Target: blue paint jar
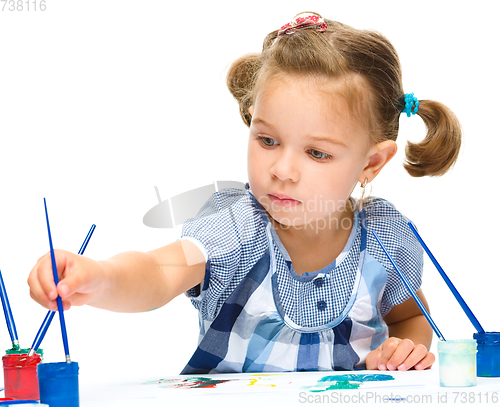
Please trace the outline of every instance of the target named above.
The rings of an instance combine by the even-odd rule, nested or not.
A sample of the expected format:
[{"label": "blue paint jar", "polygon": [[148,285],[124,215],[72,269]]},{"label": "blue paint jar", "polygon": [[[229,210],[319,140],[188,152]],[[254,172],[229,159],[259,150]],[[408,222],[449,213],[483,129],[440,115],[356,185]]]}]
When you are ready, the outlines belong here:
[{"label": "blue paint jar", "polygon": [[60,362],[58,363],[42,363],[37,366],[37,374],[39,383],[40,395],[40,402],[48,404],[52,407],[79,407],[78,362]]},{"label": "blue paint jar", "polygon": [[474,333],[472,338],[476,339],[478,351],[477,356],[477,376],[484,377],[500,377],[500,332],[487,332],[483,333]]}]

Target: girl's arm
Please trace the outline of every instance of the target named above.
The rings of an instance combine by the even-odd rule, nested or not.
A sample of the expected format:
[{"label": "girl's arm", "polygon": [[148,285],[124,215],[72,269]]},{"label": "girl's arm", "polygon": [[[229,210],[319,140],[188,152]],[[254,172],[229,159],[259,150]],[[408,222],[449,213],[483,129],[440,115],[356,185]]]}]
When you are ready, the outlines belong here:
[{"label": "girl's arm", "polygon": [[[433,331],[431,327],[413,299],[414,298],[410,298],[403,303],[393,307],[389,313],[383,318],[389,329],[389,338],[385,341],[376,349],[368,354],[366,360],[367,369],[390,370],[406,370],[413,368],[418,370],[430,368],[436,359],[433,353],[427,351],[430,347],[432,339]],[[416,293],[428,311],[428,304],[421,289]]]},{"label": "girl's arm", "polygon": [[[425,317],[420,310],[413,298],[410,298],[401,304],[394,306],[388,314],[383,318],[389,328],[389,336],[394,337],[410,339],[415,345],[422,344],[428,349],[430,348],[433,334],[432,328]],[[429,310],[428,303],[421,289],[417,291],[417,295],[427,310]]]},{"label": "girl's arm", "polygon": [[180,240],[161,248],[148,252],[124,252],[104,261],[97,261],[62,250],[55,250],[56,262],[60,281],[56,289],[53,277],[50,253],[40,258],[30,274],[28,281],[32,298],[49,309],[57,311],[56,297],[58,293],[63,300],[64,308],[68,310],[70,306],[86,304],[113,311],[126,312],[141,312],[161,307],[180,294],[202,282],[205,274],[205,261],[203,255],[196,245],[186,240]]}]

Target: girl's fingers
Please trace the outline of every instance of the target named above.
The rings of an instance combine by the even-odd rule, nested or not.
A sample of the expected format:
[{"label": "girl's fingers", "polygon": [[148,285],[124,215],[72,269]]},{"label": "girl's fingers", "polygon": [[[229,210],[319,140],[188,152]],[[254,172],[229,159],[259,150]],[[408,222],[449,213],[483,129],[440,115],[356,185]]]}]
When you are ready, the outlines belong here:
[{"label": "girl's fingers", "polygon": [[421,370],[428,369],[432,366],[435,361],[435,356],[432,352],[428,352],[425,357],[414,366],[416,370]]},{"label": "girl's fingers", "polygon": [[31,272],[28,279],[28,283],[31,289],[37,297],[43,301],[53,300],[56,296],[54,295],[56,291],[56,286],[54,283],[54,277],[51,278],[50,272],[52,272],[52,267],[50,264],[50,257],[48,260],[45,254],[44,258],[40,259]]},{"label": "girl's fingers", "polygon": [[[51,257],[50,253],[47,253],[35,267],[32,272],[32,273],[39,283],[41,288],[48,298],[50,300],[55,300],[58,295],[55,283]],[[62,251],[58,250],[55,251],[56,265],[59,277],[64,274],[66,263],[66,254]]]},{"label": "girl's fingers", "polygon": [[85,278],[83,270],[82,272],[76,273],[69,273],[60,283],[57,288],[59,294],[61,298],[65,298],[69,297],[77,292],[81,288],[84,283]]},{"label": "girl's fingers", "polygon": [[[54,281],[54,275],[52,267],[52,263],[50,253],[47,253],[46,255],[40,258],[34,268],[32,269],[28,278],[28,283],[30,287],[30,292],[33,299],[42,305],[52,310],[57,310],[56,302],[58,291]],[[66,252],[56,249],[55,254],[57,269],[59,276],[64,276],[68,261]]]},{"label": "girl's fingers", "polygon": [[53,299],[48,295],[50,291],[55,291],[55,286],[52,279],[52,285],[46,281],[48,279],[43,275],[47,273],[44,273],[41,269],[44,262],[39,262],[33,269],[30,274],[28,278],[28,283],[30,287],[30,293],[33,299],[39,303],[44,306],[48,306],[48,303]]},{"label": "girl's fingers", "polygon": [[427,350],[425,346],[421,344],[415,346],[410,339],[406,339],[402,340],[398,338],[392,337],[385,341],[376,349],[368,354],[366,360],[367,369],[389,370],[393,371],[396,370],[404,371],[413,368],[417,370],[422,370],[430,368],[435,361],[435,355]]},{"label": "girl's fingers", "polygon": [[62,301],[63,306],[63,310],[66,311],[70,309],[71,307],[71,303],[68,301]]},{"label": "girl's fingers", "polygon": [[407,358],[411,353],[415,347],[414,343],[409,339],[405,339],[400,341],[398,345],[396,350],[395,350],[390,358],[387,363],[387,369],[393,371],[397,369]]},{"label": "girl's fingers", "polygon": [[32,299],[41,305],[47,308],[49,308],[48,304],[49,300],[47,299],[44,301],[38,297],[38,295],[34,292],[36,291],[30,290],[30,295]]},{"label": "girl's fingers", "polygon": [[425,357],[427,353],[427,349],[424,345],[420,344],[414,347],[414,348],[408,356],[397,368],[397,369],[401,371],[405,371],[410,369],[413,367]]},{"label": "girl's fingers", "polygon": [[367,370],[375,370],[379,369],[379,361],[381,353],[382,353],[381,346],[378,347],[378,348],[368,353],[366,357],[366,366]]},{"label": "girl's fingers", "polygon": [[378,370],[385,370],[389,369],[388,364],[389,361],[398,347],[398,346],[401,341],[402,340],[398,338],[392,337],[384,341],[381,346],[382,352],[378,362]]},{"label": "girl's fingers", "polygon": [[44,307],[48,309],[53,311],[57,311],[57,305],[56,301],[50,300],[46,300],[48,299],[43,300],[39,297],[32,291],[30,291],[30,294],[31,298]]}]

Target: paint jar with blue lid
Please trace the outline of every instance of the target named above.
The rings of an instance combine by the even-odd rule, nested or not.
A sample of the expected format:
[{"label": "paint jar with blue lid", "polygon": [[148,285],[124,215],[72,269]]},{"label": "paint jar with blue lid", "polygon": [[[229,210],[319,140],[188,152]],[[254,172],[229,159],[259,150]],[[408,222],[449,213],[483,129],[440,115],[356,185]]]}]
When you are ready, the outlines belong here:
[{"label": "paint jar with blue lid", "polygon": [[79,397],[78,374],[79,368],[77,362],[59,362],[57,363],[43,363],[38,365],[37,372],[40,394],[40,402],[48,404],[51,407],[79,407]]},{"label": "paint jar with blue lid", "polygon": [[439,369],[440,387],[466,387],[475,386],[477,382],[476,363],[477,344],[475,339],[465,339],[461,340],[456,340],[438,341]]},{"label": "paint jar with blue lid", "polygon": [[478,351],[477,356],[477,375],[480,377],[500,377],[500,332],[486,332],[484,333],[474,333],[473,337],[477,342],[477,347]]}]

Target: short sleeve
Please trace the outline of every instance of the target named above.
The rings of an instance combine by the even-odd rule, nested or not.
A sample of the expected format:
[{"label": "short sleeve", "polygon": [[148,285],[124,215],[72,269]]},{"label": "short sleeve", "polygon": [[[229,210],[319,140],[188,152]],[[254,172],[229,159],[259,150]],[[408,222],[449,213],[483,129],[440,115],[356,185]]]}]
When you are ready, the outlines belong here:
[{"label": "short sleeve", "polygon": [[216,317],[224,302],[264,252],[267,246],[267,241],[263,224],[258,207],[249,192],[239,189],[229,188],[220,191],[212,195],[200,210],[196,217],[185,222],[182,229],[181,239],[187,239],[197,245],[206,257],[206,270],[204,282],[200,285],[188,290],[186,294],[205,320],[211,321]]},{"label": "short sleeve", "polygon": [[423,250],[408,225],[409,220],[403,215],[389,202],[379,198],[372,198],[365,205],[366,219],[368,234],[368,240],[367,247],[371,255],[376,258],[378,262],[382,264],[387,271],[387,280],[381,303],[381,312],[383,316],[387,314],[393,306],[400,304],[412,296],[404,284],[399,275],[371,232],[375,231],[391,256],[412,287],[416,292],[420,287],[422,282],[423,262]]}]

